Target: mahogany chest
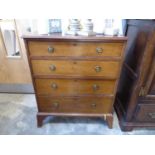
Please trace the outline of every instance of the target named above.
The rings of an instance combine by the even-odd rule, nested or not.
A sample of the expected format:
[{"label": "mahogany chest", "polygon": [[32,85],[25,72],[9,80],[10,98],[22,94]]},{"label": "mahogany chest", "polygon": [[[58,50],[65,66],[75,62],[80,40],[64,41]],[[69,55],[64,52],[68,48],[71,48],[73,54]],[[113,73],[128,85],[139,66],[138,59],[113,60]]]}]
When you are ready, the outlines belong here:
[{"label": "mahogany chest", "polygon": [[31,71],[38,109],[37,119],[38,123],[38,127],[42,126],[44,118],[51,115],[54,116],[78,116],[99,117],[103,117],[107,122],[109,128],[112,128],[113,116],[113,105],[116,93],[118,81],[120,76],[121,69],[123,61],[124,49],[126,44],[127,38],[125,37],[106,37],[98,36],[98,37],[62,36],[59,34],[57,35],[53,35],[23,36],[27,50],[27,54]]}]

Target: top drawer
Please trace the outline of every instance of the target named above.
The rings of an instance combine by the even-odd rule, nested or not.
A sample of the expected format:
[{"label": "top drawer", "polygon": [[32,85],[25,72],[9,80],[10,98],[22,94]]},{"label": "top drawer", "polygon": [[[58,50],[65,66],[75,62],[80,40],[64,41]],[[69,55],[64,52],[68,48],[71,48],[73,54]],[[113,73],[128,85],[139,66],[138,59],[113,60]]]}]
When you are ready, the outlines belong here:
[{"label": "top drawer", "polygon": [[122,52],[123,44],[124,43],[92,43],[72,42],[51,42],[33,41],[29,41],[28,43],[30,55],[33,56],[113,56],[120,57]]}]

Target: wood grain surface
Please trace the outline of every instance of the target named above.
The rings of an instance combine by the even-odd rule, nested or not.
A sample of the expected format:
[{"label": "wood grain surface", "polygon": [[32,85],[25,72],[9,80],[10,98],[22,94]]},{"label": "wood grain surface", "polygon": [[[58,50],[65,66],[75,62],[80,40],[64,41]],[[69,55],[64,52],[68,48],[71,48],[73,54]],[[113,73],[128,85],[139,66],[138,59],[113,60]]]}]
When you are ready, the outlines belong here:
[{"label": "wood grain surface", "polygon": [[111,113],[113,108],[112,107],[112,99],[110,98],[104,98],[98,97],[100,98],[94,97],[89,97],[85,98],[87,97],[81,98],[83,97],[77,98],[73,98],[75,97],[70,98],[60,97],[56,98],[44,97],[38,97],[39,111],[42,112],[58,112],[75,113],[94,113],[99,114],[103,113],[108,114],[106,113]]},{"label": "wood grain surface", "polygon": [[[37,90],[37,94],[52,95],[76,95],[89,94],[93,95],[98,94],[113,94],[114,92],[115,85],[115,81],[113,80],[93,80],[89,80],[65,79],[35,79],[36,88]],[[51,87],[54,86],[56,87]]]},{"label": "wood grain surface", "polygon": [[[102,76],[114,78],[117,78],[120,65],[120,63],[119,62],[111,61],[76,61],[70,60],[66,61],[62,60],[32,60],[32,68],[34,75],[71,75],[90,76],[97,76],[95,77]],[[50,68],[51,65],[55,66],[55,70],[53,72]],[[101,69],[101,71],[97,72],[96,69],[96,67],[100,67]]]},{"label": "wood grain surface", "polygon": [[[95,44],[90,43],[86,43],[80,42],[82,43],[72,42],[34,42],[31,41],[27,44],[29,44],[29,49],[31,57],[32,56],[52,56],[50,57],[57,56],[95,56],[99,56],[97,57],[106,56],[121,56],[123,45],[123,43],[93,43]],[[49,48],[53,48],[53,51],[49,52]]]}]

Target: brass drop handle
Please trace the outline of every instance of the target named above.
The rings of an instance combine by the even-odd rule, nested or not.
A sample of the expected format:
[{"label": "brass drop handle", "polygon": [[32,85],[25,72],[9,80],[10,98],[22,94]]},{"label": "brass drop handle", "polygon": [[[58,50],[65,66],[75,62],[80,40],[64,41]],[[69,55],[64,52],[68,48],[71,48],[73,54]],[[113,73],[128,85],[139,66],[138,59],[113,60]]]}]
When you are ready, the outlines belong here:
[{"label": "brass drop handle", "polygon": [[99,66],[95,66],[95,70],[96,72],[100,72],[102,69],[103,68]]},{"label": "brass drop handle", "polygon": [[49,67],[51,71],[55,71],[56,70],[56,66],[52,64],[53,65],[49,65],[51,66]]},{"label": "brass drop handle", "polygon": [[92,103],[91,106],[92,108],[96,108],[96,103]]},{"label": "brass drop handle", "polygon": [[153,113],[148,113],[149,116],[153,119],[155,119],[155,112]]},{"label": "brass drop handle", "polygon": [[58,88],[58,87],[56,83],[52,83],[51,86],[54,90]]},{"label": "brass drop handle", "polygon": [[99,54],[103,53],[103,49],[98,47],[97,46],[96,51],[98,54]]},{"label": "brass drop handle", "polygon": [[55,102],[51,104],[56,108],[60,107],[59,106],[59,103],[58,102]]},{"label": "brass drop handle", "polygon": [[93,90],[95,91],[99,89],[99,86],[96,84],[93,85]]},{"label": "brass drop handle", "polygon": [[48,52],[50,53],[54,53],[54,48],[50,46],[48,48]]}]

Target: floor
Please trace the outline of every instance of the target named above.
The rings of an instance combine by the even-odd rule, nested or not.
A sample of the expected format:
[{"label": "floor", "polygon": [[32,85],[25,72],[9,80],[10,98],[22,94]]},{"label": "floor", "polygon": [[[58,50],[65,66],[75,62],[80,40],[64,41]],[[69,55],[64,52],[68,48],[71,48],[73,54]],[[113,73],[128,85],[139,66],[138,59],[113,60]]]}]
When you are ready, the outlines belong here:
[{"label": "floor", "polygon": [[[32,94],[9,94],[1,93],[0,96],[0,134],[3,135],[146,135],[144,134],[151,135],[155,135],[155,130],[151,129],[136,129],[131,132],[122,132],[119,127],[118,122],[116,115],[117,114],[114,114],[114,118],[113,129],[109,129],[103,119],[99,118],[79,118],[73,117],[75,118],[59,117],[50,117],[45,120],[45,123],[43,127],[39,128],[37,128],[36,123],[36,117],[37,109],[36,105],[35,96]],[[50,122],[51,123],[46,123],[46,122]]]}]

